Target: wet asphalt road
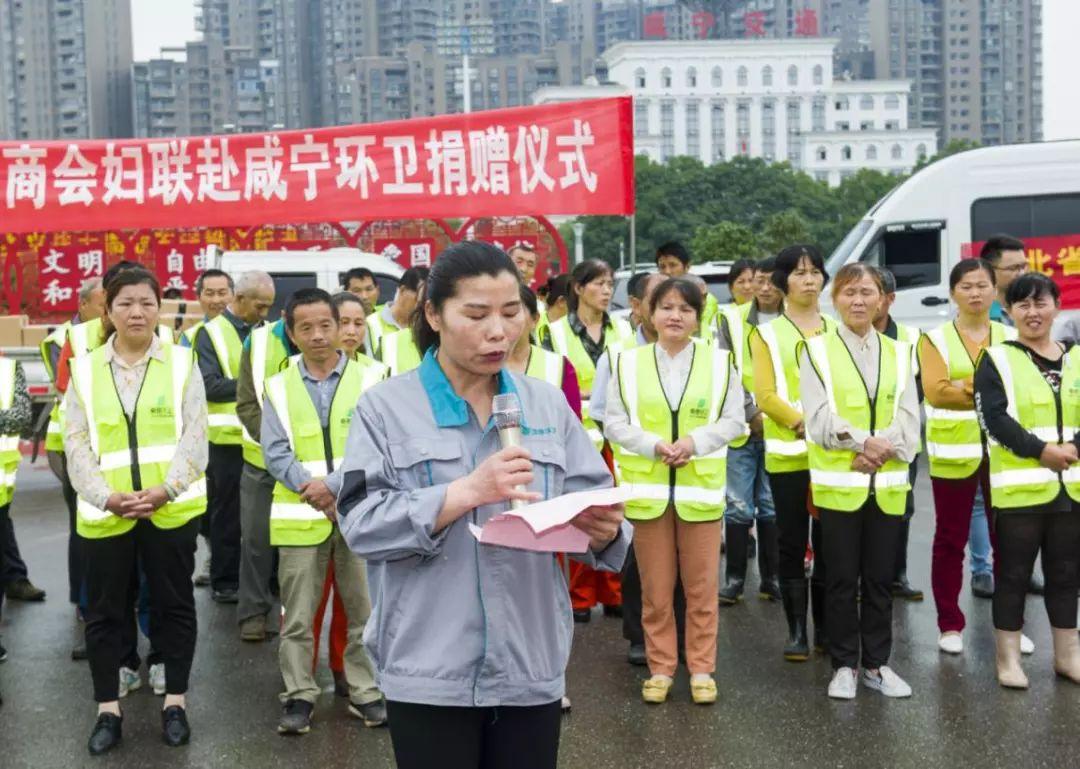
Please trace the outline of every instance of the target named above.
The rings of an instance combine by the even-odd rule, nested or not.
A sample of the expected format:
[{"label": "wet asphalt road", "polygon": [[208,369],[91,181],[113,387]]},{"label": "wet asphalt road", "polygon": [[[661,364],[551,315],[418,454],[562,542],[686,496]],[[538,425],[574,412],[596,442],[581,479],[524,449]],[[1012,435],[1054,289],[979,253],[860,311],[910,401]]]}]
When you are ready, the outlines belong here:
[{"label": "wet asphalt road", "polygon": [[[785,663],[780,655],[784,626],[780,606],[757,600],[755,572],[749,579],[749,600],[721,613],[717,675],[721,700],[711,709],[691,704],[685,672],[681,673],[667,705],[649,708],[638,699],[643,669],[627,666],[619,621],[594,614],[592,623],[578,626],[567,680],[574,711],[564,720],[560,766],[599,769],[749,767],[917,767],[921,768],[1064,767],[1080,763],[1080,687],[1053,678],[1049,630],[1041,601],[1029,597],[1026,629],[1038,648],[1024,663],[1032,684],[1027,693],[1000,690],[994,678],[990,602],[972,599],[965,586],[962,606],[968,616],[967,655],[944,659],[937,651],[933,601],[896,605],[893,667],[914,686],[913,699],[893,702],[863,688],[854,702],[836,703],[825,696],[830,667],[823,656],[801,665]],[[275,641],[255,646],[238,641],[233,607],[214,605],[206,590],[198,590],[199,640],[188,703],[194,741],[187,748],[169,749],[159,741],[159,700],[145,688],[125,699],[124,745],[106,757],[91,759],[84,748],[95,713],[87,665],[68,658],[77,627],[66,599],[66,519],[56,482],[41,461],[21,467],[13,517],[32,579],[50,593],[45,604],[6,603],[2,631],[10,658],[0,669],[0,769],[82,767],[362,767],[369,769],[394,766],[387,730],[366,730],[347,714],[345,701],[325,692],[318,705],[314,729],[307,737],[286,739],[276,735],[279,681]],[[918,508],[911,541],[912,581],[929,590],[929,545],[933,527],[929,487],[923,479],[917,491]],[[329,688],[331,674],[323,667],[319,680]]]}]

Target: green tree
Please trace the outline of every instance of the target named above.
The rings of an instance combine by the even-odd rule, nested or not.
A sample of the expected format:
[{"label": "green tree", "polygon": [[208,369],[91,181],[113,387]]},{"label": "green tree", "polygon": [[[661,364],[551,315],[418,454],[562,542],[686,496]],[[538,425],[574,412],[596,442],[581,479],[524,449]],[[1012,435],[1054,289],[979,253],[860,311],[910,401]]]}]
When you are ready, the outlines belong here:
[{"label": "green tree", "polygon": [[925,158],[919,161],[913,169],[913,173],[943,158],[981,146],[978,142],[961,139],[953,139],[943,148],[931,157]]},{"label": "green tree", "polygon": [[765,222],[758,239],[762,249],[769,254],[775,254],[788,245],[799,243],[805,243],[812,240],[809,223],[805,217],[796,210],[790,209],[770,215]]},{"label": "green tree", "polygon": [[722,221],[715,224],[699,227],[690,243],[691,254],[695,262],[722,261],[733,261],[739,259],[756,259],[760,257],[761,250],[753,231],[745,225],[730,221]]}]

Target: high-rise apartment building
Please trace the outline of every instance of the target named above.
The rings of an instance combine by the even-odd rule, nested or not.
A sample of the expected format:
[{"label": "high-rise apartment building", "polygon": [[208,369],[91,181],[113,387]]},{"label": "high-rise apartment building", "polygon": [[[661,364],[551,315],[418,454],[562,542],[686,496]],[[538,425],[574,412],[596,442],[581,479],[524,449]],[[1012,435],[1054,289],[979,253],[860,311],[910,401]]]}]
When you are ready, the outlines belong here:
[{"label": "high-rise apartment building", "polygon": [[75,139],[131,136],[131,86],[132,42],[129,0],[0,0],[0,138],[23,139]]}]

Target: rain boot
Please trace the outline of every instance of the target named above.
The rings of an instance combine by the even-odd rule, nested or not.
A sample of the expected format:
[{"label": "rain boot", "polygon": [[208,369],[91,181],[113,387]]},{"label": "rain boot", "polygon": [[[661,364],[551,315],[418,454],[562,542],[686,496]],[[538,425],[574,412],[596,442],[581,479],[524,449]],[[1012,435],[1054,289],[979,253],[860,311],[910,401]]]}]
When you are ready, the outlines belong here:
[{"label": "rain boot", "polygon": [[908,580],[906,572],[907,568],[907,556],[910,526],[910,520],[903,520],[900,525],[900,530],[897,543],[896,564],[893,581],[891,586],[892,596],[910,601],[922,601],[924,597],[923,591],[912,586]]},{"label": "rain boot", "polygon": [[725,525],[728,545],[726,549],[726,562],[725,583],[718,593],[718,600],[720,605],[731,606],[741,600],[744,589],[747,566],[747,546],[750,529],[749,525],[728,520]]},{"label": "rain boot", "polygon": [[803,579],[781,581],[781,595],[789,632],[789,636],[783,651],[783,655],[786,660],[794,662],[806,662],[809,658],[809,652],[806,623],[808,596],[808,589],[807,580]]},{"label": "rain boot", "polygon": [[814,625],[814,650],[820,653],[825,653],[828,649],[828,644],[825,618],[826,614],[825,602],[826,598],[826,588],[823,580],[818,579],[815,574],[811,579],[811,609]]},{"label": "rain boot", "polygon": [[777,527],[774,519],[757,520],[758,540],[759,598],[764,600],[777,601],[781,600],[781,594],[778,576],[778,564],[779,560]]}]

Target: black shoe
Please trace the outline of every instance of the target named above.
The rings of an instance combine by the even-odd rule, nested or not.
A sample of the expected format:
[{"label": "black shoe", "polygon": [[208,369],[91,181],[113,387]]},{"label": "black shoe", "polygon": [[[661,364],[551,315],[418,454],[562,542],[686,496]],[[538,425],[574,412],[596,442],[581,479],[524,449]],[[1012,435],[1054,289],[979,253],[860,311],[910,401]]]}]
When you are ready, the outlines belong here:
[{"label": "black shoe", "polygon": [[365,727],[370,728],[385,727],[388,723],[387,709],[384,700],[381,698],[369,703],[361,704],[350,702],[348,710],[350,714],[357,718],[361,719]]},{"label": "black shoe", "polygon": [[88,743],[88,748],[91,755],[100,755],[118,746],[122,739],[122,716],[117,716],[110,713],[100,713],[98,717]]},{"label": "black shoe", "polygon": [[971,578],[971,592],[976,597],[987,599],[992,599],[994,594],[995,588],[993,573],[985,573],[983,574],[974,574]]},{"label": "black shoe", "polygon": [[912,586],[908,580],[906,574],[900,574],[893,582],[891,588],[892,595],[897,598],[915,602],[924,600],[924,592]]},{"label": "black shoe", "polygon": [[750,526],[745,524],[728,520],[725,524],[725,537],[728,542],[725,569],[725,583],[718,594],[718,601],[720,605],[730,606],[735,604],[741,599],[744,589],[747,565],[747,557]]},{"label": "black shoe", "polygon": [[306,734],[310,731],[313,708],[313,704],[299,699],[289,699],[284,704],[278,728],[278,733],[284,735],[301,735]]},{"label": "black shoe", "polygon": [[608,605],[606,603],[603,607],[603,615],[606,617],[619,618],[623,618],[623,609],[621,605]]},{"label": "black shoe", "polygon": [[178,747],[189,743],[191,732],[186,716],[186,712],[183,707],[174,705],[166,708],[162,712],[162,734],[164,742],[171,747]]},{"label": "black shoe", "polygon": [[647,663],[646,649],[644,644],[635,644],[631,643],[629,647],[627,658],[628,663],[635,666],[645,666]]},{"label": "black shoe", "polygon": [[238,604],[238,591],[234,588],[224,588],[219,590],[216,589],[212,591],[212,599],[216,602],[222,604]]},{"label": "black shoe", "polygon": [[762,579],[759,589],[759,598],[763,600],[774,601],[781,601],[781,593],[779,580],[774,576],[767,579]]},{"label": "black shoe", "polygon": [[0,663],[7,661],[8,654],[6,649],[0,641]]},{"label": "black shoe", "polygon": [[583,609],[577,610],[576,608],[573,612],[573,621],[576,623],[582,624],[590,622],[591,618],[591,609]]},{"label": "black shoe", "polygon": [[22,578],[9,583],[6,589],[5,594],[8,599],[29,602],[41,602],[45,600],[46,596],[46,592],[32,584],[27,578]]},{"label": "black shoe", "polygon": [[779,555],[778,550],[778,530],[774,519],[756,520],[759,543],[758,549],[759,591],[759,598],[764,600],[781,601],[781,593],[778,572]]},{"label": "black shoe", "polygon": [[86,642],[80,642],[73,647],[71,651],[71,659],[74,661],[85,661],[88,657],[87,649],[85,643]]},{"label": "black shoe", "polygon": [[204,573],[200,574],[194,578],[193,583],[195,587],[206,587],[211,584],[211,580],[209,574]]},{"label": "black shoe", "polygon": [[821,653],[825,653],[828,647],[828,643],[825,616],[825,599],[826,591],[823,582],[811,580],[810,592],[811,596],[811,614],[814,624],[814,651]]},{"label": "black shoe", "polygon": [[1027,592],[1034,595],[1043,595],[1045,590],[1044,580],[1041,574],[1037,570],[1032,573]]},{"label": "black shoe", "polygon": [[783,650],[784,659],[793,662],[804,662],[808,660],[810,654],[807,636],[806,619],[808,600],[807,580],[787,580],[781,583],[781,592],[783,605],[788,626],[789,636]]},{"label": "black shoe", "polygon": [[348,698],[349,694],[349,686],[344,672],[333,671],[334,685],[334,692],[336,696]]}]

